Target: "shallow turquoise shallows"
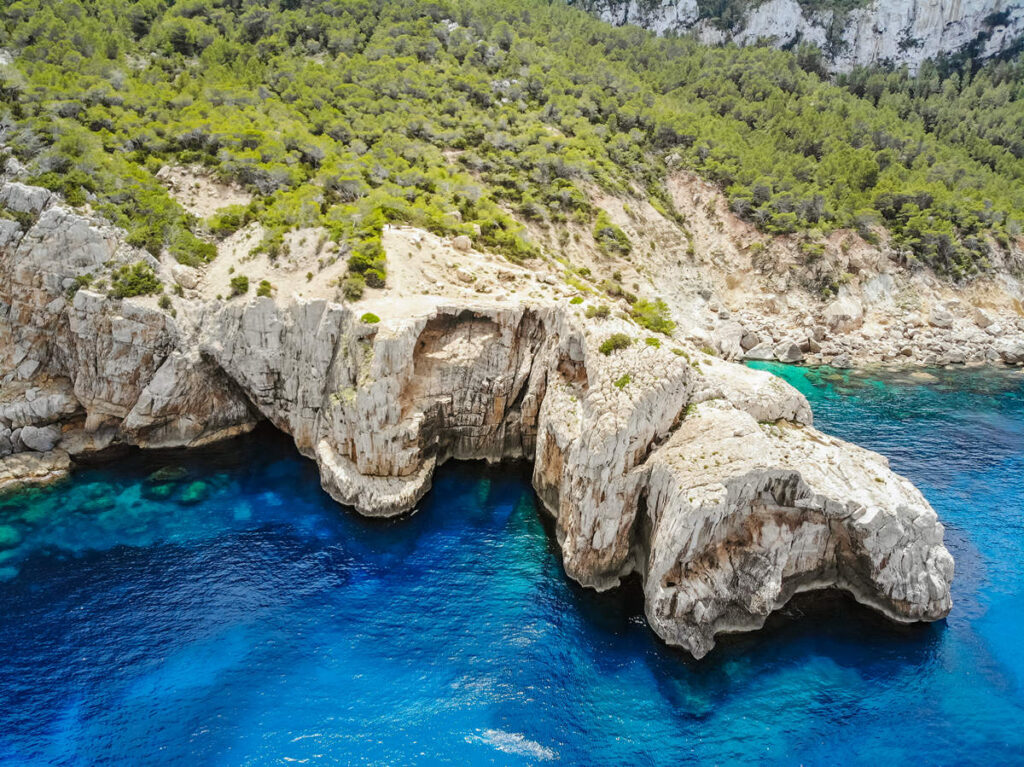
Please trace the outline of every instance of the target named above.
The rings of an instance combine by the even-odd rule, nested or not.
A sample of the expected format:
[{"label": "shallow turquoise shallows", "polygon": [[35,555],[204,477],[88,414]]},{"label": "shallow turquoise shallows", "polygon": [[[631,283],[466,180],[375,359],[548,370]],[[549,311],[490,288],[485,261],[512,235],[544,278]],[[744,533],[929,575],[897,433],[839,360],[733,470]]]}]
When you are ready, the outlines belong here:
[{"label": "shallow turquoise shallows", "polygon": [[195,454],[139,455],[80,472],[61,486],[0,498],[0,765],[537,764],[621,765],[754,762],[786,764],[1024,764],[1024,379],[1009,371],[937,373],[930,380],[773,368],[809,395],[822,428],[882,452],[919,485],[941,515],[957,565],[953,614],[942,624],[896,628],[843,597],[798,598],[762,632],[725,639],[700,663],[662,645],[645,626],[636,583],[605,595],[584,591],[567,580],[522,466],[447,465],[414,517],[373,523],[337,506],[319,490],[315,467],[269,431]]}]

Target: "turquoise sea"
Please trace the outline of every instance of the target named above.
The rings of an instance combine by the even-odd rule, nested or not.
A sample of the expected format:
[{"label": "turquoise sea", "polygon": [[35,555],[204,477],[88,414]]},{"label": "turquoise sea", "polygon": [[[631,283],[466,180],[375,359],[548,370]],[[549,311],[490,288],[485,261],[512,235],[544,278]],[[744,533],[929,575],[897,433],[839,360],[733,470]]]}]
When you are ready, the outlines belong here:
[{"label": "turquoise sea", "polygon": [[568,582],[522,465],[447,464],[415,516],[384,522],[364,520],[320,492],[315,467],[271,430],[193,453],[136,454],[79,472],[61,485],[0,498],[0,765],[520,764],[669,765],[692,763],[991,765],[1024,762],[1024,376],[1009,370],[930,371],[927,376],[771,367],[810,397],[819,427],[882,452],[923,490],[947,526],[946,541],[957,562],[953,612],[945,623],[895,627],[839,595],[804,596],[794,601],[761,632],[726,639],[701,663],[662,645],[645,625],[637,583],[600,595]]}]

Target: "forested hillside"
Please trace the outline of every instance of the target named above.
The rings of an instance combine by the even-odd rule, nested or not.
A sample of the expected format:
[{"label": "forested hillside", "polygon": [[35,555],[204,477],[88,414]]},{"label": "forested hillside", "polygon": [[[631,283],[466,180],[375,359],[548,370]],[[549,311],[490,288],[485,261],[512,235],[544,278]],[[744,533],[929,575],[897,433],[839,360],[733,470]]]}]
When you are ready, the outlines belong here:
[{"label": "forested hillside", "polygon": [[[1020,63],[992,65],[972,75],[921,77],[856,71],[840,85],[822,79],[812,51],[789,53],[762,48],[705,48],[690,40],[658,38],[635,28],[613,28],[577,10],[549,2],[355,0],[18,0],[3,9],[0,42],[12,61],[0,69],[0,148],[28,166],[33,182],[61,191],[72,204],[89,204],[129,231],[132,243],[195,264],[215,257],[212,241],[258,218],[268,230],[261,247],[273,255],[288,228],[320,224],[349,248],[352,291],[387,280],[380,230],[387,221],[407,222],[444,234],[466,233],[515,261],[539,254],[519,222],[601,224],[590,191],[643,195],[676,220],[663,182],[670,167],[689,168],[721,185],[736,212],[768,233],[806,232],[810,241],[840,227],[855,227],[867,237],[879,222],[889,228],[904,257],[958,278],[986,269],[993,248],[1008,249],[1024,218],[1024,77]],[[186,214],[154,176],[167,163],[198,163],[254,192],[255,200],[202,222]],[[615,227],[599,229],[607,241],[616,243]]]}]

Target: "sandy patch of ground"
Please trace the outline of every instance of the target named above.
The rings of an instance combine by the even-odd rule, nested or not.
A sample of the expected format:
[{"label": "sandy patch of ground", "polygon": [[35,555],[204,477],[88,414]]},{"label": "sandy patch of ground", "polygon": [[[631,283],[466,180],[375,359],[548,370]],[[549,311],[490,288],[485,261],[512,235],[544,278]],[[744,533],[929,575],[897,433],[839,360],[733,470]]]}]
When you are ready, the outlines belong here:
[{"label": "sandy patch of ground", "polygon": [[262,279],[271,282],[273,296],[280,299],[292,296],[339,300],[338,280],[345,275],[347,265],[336,244],[330,241],[325,230],[321,228],[309,228],[292,231],[285,235],[286,251],[272,261],[265,253],[254,253],[264,234],[261,225],[253,223],[226,238],[218,246],[218,257],[203,269],[195,292],[204,299],[232,299],[231,279],[242,274],[249,278],[249,292],[237,300],[254,295]]},{"label": "sandy patch of ground", "polygon": [[201,167],[164,166],[155,175],[168,189],[172,197],[190,213],[200,218],[205,218],[214,214],[217,210],[233,205],[248,205],[253,197],[241,187],[220,182]]},{"label": "sandy patch of ground", "polygon": [[576,292],[561,284],[547,270],[513,264],[500,256],[482,252],[472,247],[468,250],[459,250],[453,245],[453,241],[413,227],[385,226],[382,240],[387,256],[388,273],[387,288],[380,290],[368,289],[362,299],[355,304],[358,311],[371,312],[382,318],[412,316],[427,313],[435,306],[454,301],[465,302],[480,300],[499,302],[506,300],[547,301],[565,299]]}]

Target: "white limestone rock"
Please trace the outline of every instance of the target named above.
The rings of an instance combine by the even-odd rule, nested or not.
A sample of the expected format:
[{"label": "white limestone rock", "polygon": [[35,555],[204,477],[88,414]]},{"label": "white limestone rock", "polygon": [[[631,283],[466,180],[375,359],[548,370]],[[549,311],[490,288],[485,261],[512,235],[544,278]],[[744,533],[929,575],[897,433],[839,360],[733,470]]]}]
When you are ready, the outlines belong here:
[{"label": "white limestone rock", "polygon": [[923,61],[974,45],[978,56],[987,57],[1011,48],[1024,32],[1024,6],[1012,0],[965,0],[924,3],[913,0],[874,0],[863,7],[844,12],[827,9],[805,11],[797,0],[770,0],[750,5],[731,28],[723,30],[708,20],[700,20],[697,0],[663,0],[654,3],[641,0],[579,0],[578,4],[615,24],[636,24],[658,32],[693,33],[705,44],[735,43],[745,45],[765,40],[778,47],[788,48],[802,41],[813,43],[823,51],[826,64],[833,71],[849,71],[855,67],[888,63],[915,71]]},{"label": "white limestone rock", "polygon": [[839,333],[847,333],[862,327],[864,314],[862,304],[854,298],[847,296],[835,299],[824,309],[822,318],[824,323],[833,331]]},{"label": "white limestone rock", "polygon": [[645,527],[649,531],[643,568],[647,618],[660,636],[702,658],[713,646],[715,634],[755,629],[797,592],[828,587],[842,590],[898,622],[939,619],[949,613],[953,560],[943,545],[943,529],[931,507],[909,482],[891,472],[884,458],[804,427],[788,424],[760,425],[749,415],[714,401],[698,405],[668,442],[652,455]]},{"label": "white limestone rock", "polygon": [[929,324],[933,327],[947,329],[952,327],[954,320],[953,314],[947,309],[940,305],[934,305],[931,310],[928,317]]}]

